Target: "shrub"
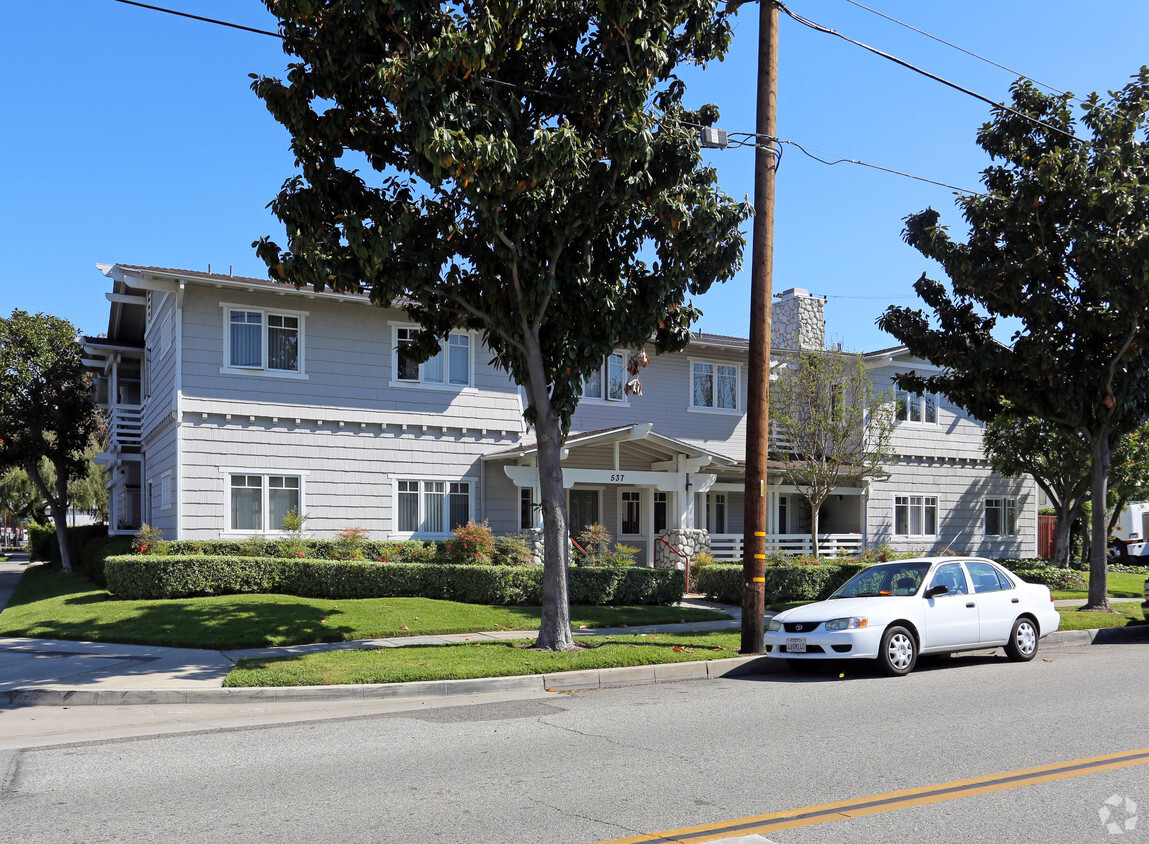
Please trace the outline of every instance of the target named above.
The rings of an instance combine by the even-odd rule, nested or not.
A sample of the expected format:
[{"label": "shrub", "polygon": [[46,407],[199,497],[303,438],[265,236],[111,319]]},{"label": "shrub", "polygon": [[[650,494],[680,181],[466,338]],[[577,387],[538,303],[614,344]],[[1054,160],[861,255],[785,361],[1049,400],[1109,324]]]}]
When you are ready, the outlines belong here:
[{"label": "shrub", "polygon": [[513,536],[497,537],[494,541],[494,548],[491,561],[495,565],[521,566],[534,564],[534,560],[527,543],[520,538]]},{"label": "shrub", "polygon": [[158,528],[143,523],[132,540],[131,547],[134,553],[156,556],[166,556],[170,550],[170,543],[163,538],[163,531]]},{"label": "shrub", "polygon": [[240,543],[240,552],[241,556],[252,557],[259,557],[271,555],[274,545],[262,536],[253,534],[249,536]]},{"label": "shrub", "polygon": [[30,561],[50,562],[52,558],[50,545],[55,536],[55,526],[50,524],[42,525],[35,523],[29,523],[27,527],[29,543],[29,551]]},{"label": "shrub", "polygon": [[[767,565],[764,570],[766,603],[821,600],[827,597],[839,586],[866,566],[856,563],[836,563],[804,564],[793,562],[780,565]],[[737,605],[742,603],[743,583],[743,567],[739,565],[719,565],[700,567],[698,577],[697,590],[714,600]]]},{"label": "shrub", "polygon": [[282,527],[283,537],[279,543],[279,556],[301,558],[306,556],[307,549],[306,536],[304,532],[305,524],[309,517],[300,513],[297,507],[293,507],[284,515]]},{"label": "shrub", "polygon": [[[155,599],[219,594],[280,593],[309,597],[354,598],[413,596],[494,605],[538,605],[541,601],[543,572],[540,566],[485,566],[440,564],[380,563],[368,561],[306,560],[265,557],[217,556],[154,557],[131,555],[108,558],[105,566],[108,588],[119,599]],[[630,568],[571,569],[568,574],[571,603],[591,605],[632,604],[671,604],[681,599],[683,592],[682,576],[677,570]]]},{"label": "shrub", "polygon": [[133,538],[126,536],[108,536],[105,531],[104,536],[93,536],[84,546],[76,570],[86,577],[102,587],[106,587],[105,562],[108,557],[132,553]]},{"label": "shrub", "polygon": [[447,556],[450,563],[464,565],[491,565],[495,544],[494,536],[487,522],[478,523],[471,519],[464,525],[459,525],[452,531],[454,539],[447,543]]},{"label": "shrub", "polygon": [[334,559],[349,560],[365,558],[365,547],[369,534],[367,530],[361,527],[346,527],[338,530],[332,555]]}]

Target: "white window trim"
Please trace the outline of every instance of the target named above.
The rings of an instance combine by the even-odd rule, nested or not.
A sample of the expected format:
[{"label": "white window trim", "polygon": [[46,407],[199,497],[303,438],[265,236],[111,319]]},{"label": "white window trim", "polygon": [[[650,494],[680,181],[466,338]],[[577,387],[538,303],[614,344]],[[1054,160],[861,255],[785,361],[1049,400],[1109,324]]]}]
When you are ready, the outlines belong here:
[{"label": "white window trim", "polygon": [[[938,538],[942,515],[941,496],[933,492],[926,493],[910,492],[896,493],[891,498],[891,514],[890,535],[897,538],[910,540],[921,539]],[[919,497],[923,499],[922,508],[922,517],[923,527],[925,522],[924,515],[925,503],[924,499],[933,498],[935,502],[935,533],[897,533],[897,511],[899,498],[913,498]],[[912,522],[912,518],[907,518],[907,528]],[[913,504],[907,503],[906,507],[913,508]]]},{"label": "white window trim", "polygon": [[416,539],[444,539],[452,536],[451,531],[442,532],[418,531],[408,532],[398,530],[398,486],[400,481],[414,481],[420,484],[419,494],[420,522],[422,520],[424,490],[422,484],[427,483],[444,483],[444,517],[449,518],[449,500],[450,494],[449,483],[468,483],[468,510],[470,520],[478,521],[477,504],[478,478],[474,476],[453,477],[443,476],[422,476],[415,474],[396,474],[390,476],[391,496],[391,511],[390,528],[387,533],[389,539],[399,540]]},{"label": "white window trim", "polygon": [[[603,395],[599,397],[581,394],[581,384],[579,403],[599,406],[630,407],[630,397],[625,391],[625,385],[628,380],[627,363],[628,363],[626,350],[617,349],[609,354],[604,356],[599,368]],[[616,399],[607,397],[609,378],[609,355],[619,355],[622,359],[623,380],[624,390],[622,398]]]},{"label": "white window trim", "polygon": [[[223,484],[222,500],[224,508],[224,527],[220,534],[222,538],[244,537],[255,535],[276,537],[284,535],[282,530],[257,530],[235,529],[231,523],[231,475],[259,475],[265,479],[270,476],[299,478],[299,513],[306,513],[306,491],[308,470],[284,470],[264,468],[242,468],[220,467]],[[262,511],[265,515],[269,512],[267,499],[269,492],[269,487],[265,482],[262,486]]]},{"label": "white window trim", "polygon": [[[442,350],[447,352],[448,357],[445,361],[445,379],[443,383],[427,382],[422,381],[422,364],[420,364],[420,381],[404,380],[397,378],[399,361],[398,340],[398,329],[407,329],[420,330],[420,326],[415,323],[393,321],[389,323],[391,340],[390,347],[391,376],[388,386],[394,388],[398,388],[458,393],[477,393],[478,389],[475,385],[475,366],[477,343],[477,333],[467,330],[456,330],[449,333],[453,335],[465,335],[468,339],[468,381],[467,385],[451,384],[446,380],[449,376],[449,345],[450,335],[441,342]],[[411,480],[420,478],[403,478]]]},{"label": "white window trim", "polygon": [[162,473],[160,477],[160,511],[166,511],[171,510],[173,506],[173,486],[172,482],[173,474],[171,469]]},{"label": "white window trim", "polygon": [[[687,411],[712,414],[741,416],[744,414],[742,394],[743,369],[742,364],[734,360],[709,358],[688,357],[687,385],[688,391]],[[708,364],[715,367],[714,378],[715,400],[717,400],[717,366],[730,366],[734,368],[736,373],[735,396],[736,407],[732,408],[702,406],[694,404],[694,366],[696,364]]]},{"label": "white window trim", "polygon": [[[942,424],[941,415],[941,394],[934,391],[928,391],[924,393],[915,393],[908,390],[904,390],[894,385],[894,421],[896,425],[904,425],[934,427]],[[925,420],[925,395],[933,395],[935,408],[935,420],[931,422]],[[907,398],[907,419],[897,419],[898,398],[904,394]],[[908,407],[911,402],[916,402],[919,407],[921,419],[917,420],[910,419]]]},{"label": "white window trim", "polygon": [[[223,364],[220,368],[220,374],[237,375],[294,380],[309,380],[305,364],[306,338],[306,319],[309,311],[296,311],[263,307],[229,302],[220,302],[223,326]],[[230,332],[230,315],[233,310],[240,310],[261,313],[263,317],[261,324],[262,335],[260,347],[261,351],[261,367],[240,367],[231,365]],[[298,371],[267,369],[268,315],[297,318],[299,322],[298,367]]]},{"label": "white window trim", "polygon": [[[984,538],[992,540],[1006,540],[1015,539],[1020,536],[1019,501],[1018,496],[1004,495],[986,495],[983,499],[983,518],[982,525]],[[1013,532],[992,534],[987,531],[989,503],[992,499],[1002,502],[1002,521],[1005,522],[1006,512],[1005,502],[1011,502],[1013,511]]]},{"label": "white window trim", "polygon": [[[536,529],[541,527],[541,508],[539,505],[539,495],[538,488],[534,487],[518,487],[519,495],[518,500],[519,508],[518,512],[519,516],[517,520],[519,524],[519,530],[529,530]],[[523,500],[523,493],[529,493],[530,497],[530,520],[531,524],[527,526],[522,525],[521,511]]]}]

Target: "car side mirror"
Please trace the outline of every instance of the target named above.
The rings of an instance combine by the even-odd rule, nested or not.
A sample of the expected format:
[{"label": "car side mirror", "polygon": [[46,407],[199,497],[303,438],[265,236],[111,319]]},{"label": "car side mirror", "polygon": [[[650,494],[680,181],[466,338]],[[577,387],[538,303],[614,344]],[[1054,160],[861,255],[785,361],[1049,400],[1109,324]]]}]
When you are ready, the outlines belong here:
[{"label": "car side mirror", "polygon": [[949,591],[947,586],[943,584],[939,584],[928,588],[924,594],[924,599],[929,599],[939,595],[947,594]]}]

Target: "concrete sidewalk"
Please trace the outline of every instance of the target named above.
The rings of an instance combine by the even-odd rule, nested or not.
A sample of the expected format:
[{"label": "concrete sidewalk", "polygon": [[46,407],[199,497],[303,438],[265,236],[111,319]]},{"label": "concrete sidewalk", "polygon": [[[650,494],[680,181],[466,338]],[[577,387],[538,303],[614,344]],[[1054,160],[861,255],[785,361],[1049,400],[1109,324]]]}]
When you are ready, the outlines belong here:
[{"label": "concrete sidewalk", "polygon": [[[511,677],[391,684],[266,688],[223,688],[222,682],[239,658],[282,657],[334,650],[371,649],[408,646],[533,638],[537,629],[381,639],[216,652],[203,650],[53,640],[0,638],[0,705],[186,704],[195,703],[406,699],[494,693],[562,691],[674,680],[771,673],[786,670],[784,661],[755,656],[696,662]],[[575,636],[644,634],[740,629],[740,608],[689,597],[682,605],[707,608],[729,613],[731,620],[573,631]],[[1057,632],[1042,639],[1041,649],[1149,641],[1149,627]],[[0,564],[0,608],[4,607],[27,564],[26,556]]]}]

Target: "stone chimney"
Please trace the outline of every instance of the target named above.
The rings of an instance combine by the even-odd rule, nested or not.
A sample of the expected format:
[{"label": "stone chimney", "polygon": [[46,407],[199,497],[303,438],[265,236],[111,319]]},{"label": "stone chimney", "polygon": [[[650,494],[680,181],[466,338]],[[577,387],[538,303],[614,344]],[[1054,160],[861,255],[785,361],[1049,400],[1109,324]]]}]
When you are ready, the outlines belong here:
[{"label": "stone chimney", "polygon": [[824,349],[825,343],[824,298],[810,295],[807,290],[800,288],[790,288],[777,295],[772,310],[771,346],[775,349]]}]

